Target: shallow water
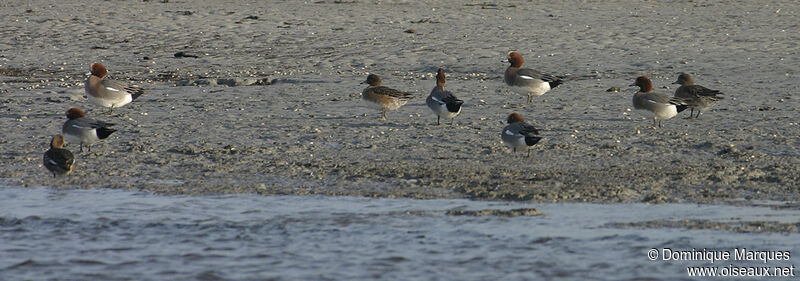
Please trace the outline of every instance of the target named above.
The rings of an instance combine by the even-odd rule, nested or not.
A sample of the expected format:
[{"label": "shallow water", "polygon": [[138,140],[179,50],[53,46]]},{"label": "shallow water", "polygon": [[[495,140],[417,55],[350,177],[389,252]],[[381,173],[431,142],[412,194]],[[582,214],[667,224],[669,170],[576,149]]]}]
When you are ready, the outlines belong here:
[{"label": "shallow water", "polygon": [[[722,221],[732,220],[798,221],[800,211],[767,208],[676,204],[653,205],[637,204],[530,204],[457,200],[374,199],[354,197],[279,196],[230,195],[220,196],[166,196],[118,190],[61,190],[50,188],[0,187],[0,280],[244,280],[263,279],[286,280],[367,280],[382,279],[405,280],[626,280],[642,278],[668,280],[688,279],[686,267],[711,264],[703,261],[650,261],[646,255],[651,248],[685,250],[708,248],[727,251],[744,247],[754,250],[778,250],[795,252],[797,234],[761,234],[703,230],[615,228],[604,226],[609,223],[655,220],[706,219]],[[505,209],[533,207],[543,211],[545,216],[499,217],[452,216],[444,213],[452,209]],[[719,261],[713,266],[792,266],[791,260],[769,262]]]}]

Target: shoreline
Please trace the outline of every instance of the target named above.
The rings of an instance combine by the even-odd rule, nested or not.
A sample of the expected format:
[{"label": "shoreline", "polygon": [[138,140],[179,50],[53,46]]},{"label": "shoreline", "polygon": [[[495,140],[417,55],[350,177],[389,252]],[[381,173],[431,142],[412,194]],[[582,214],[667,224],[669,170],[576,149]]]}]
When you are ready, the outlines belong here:
[{"label": "shoreline", "polygon": [[[794,24],[800,5],[788,2],[680,4],[607,2],[572,10],[568,4],[544,7],[502,2],[494,10],[464,5],[430,7],[413,0],[400,3],[275,3],[265,8],[244,0],[228,6],[213,2],[183,3],[121,2],[117,13],[85,17],[81,2],[9,4],[2,10],[10,35],[0,41],[0,100],[0,123],[4,128],[1,178],[17,186],[141,189],[164,194],[309,194],[547,202],[648,203],[726,203],[748,200],[799,201],[800,135],[796,76],[800,59],[796,54],[798,37],[785,31]],[[677,72],[693,72],[698,84],[725,92],[727,98],[696,120],[683,120],[684,114],[664,122],[664,129],[652,130],[647,115],[631,108],[630,99],[636,89],[624,87],[642,73],[652,78],[657,92],[672,94]],[[78,167],[73,177],[52,179],[40,164],[49,138],[60,131],[66,109],[73,106],[87,110],[89,117],[118,124],[119,131],[87,153],[76,154]],[[146,87],[146,94],[110,116],[87,102],[82,85],[91,62],[104,62],[113,78]],[[525,98],[502,87],[503,58],[508,50],[519,50],[526,58],[526,66],[569,77],[569,81],[526,105]],[[415,98],[383,121],[359,98],[367,72],[382,75],[386,86],[414,93]],[[449,89],[466,102],[454,125],[438,125],[423,100],[434,86],[437,67],[446,68]],[[543,139],[527,158],[511,154],[498,137],[506,115],[516,111],[541,131]],[[196,54],[198,58],[174,58],[178,51]],[[530,22],[542,28],[531,30],[519,22]],[[612,87],[621,87],[621,92],[605,92]],[[484,23],[484,28],[469,27],[476,22]]]}]

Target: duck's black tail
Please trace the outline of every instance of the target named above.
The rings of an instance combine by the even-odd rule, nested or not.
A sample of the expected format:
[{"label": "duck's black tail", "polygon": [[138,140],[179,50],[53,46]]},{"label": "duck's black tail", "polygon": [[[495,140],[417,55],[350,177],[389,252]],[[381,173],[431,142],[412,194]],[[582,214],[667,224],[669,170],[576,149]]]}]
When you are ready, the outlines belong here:
[{"label": "duck's black tail", "polygon": [[132,100],[135,100],[144,93],[144,89],[137,86],[130,86],[126,88],[127,89],[125,90],[130,92],[132,96]]},{"label": "duck's black tail", "polygon": [[525,139],[525,141],[528,146],[532,146],[539,142],[542,138],[537,136],[526,136]]},{"label": "duck's black tail", "polygon": [[445,100],[446,104],[446,106],[449,112],[456,112],[460,111],[461,107],[462,106],[464,102],[461,100],[457,99],[454,99],[450,100]]},{"label": "duck's black tail", "polygon": [[557,80],[549,82],[549,85],[551,89],[556,87],[562,84],[563,84],[564,81],[560,79],[558,80]]},{"label": "duck's black tail", "polygon": [[118,130],[102,127],[97,129],[97,134],[99,139],[104,139],[110,136],[113,132],[117,131]]},{"label": "duck's black tail", "polygon": [[671,97],[669,101],[669,104],[675,105],[677,110],[679,113],[683,111],[688,108],[689,108],[689,103],[687,99],[678,97]]}]

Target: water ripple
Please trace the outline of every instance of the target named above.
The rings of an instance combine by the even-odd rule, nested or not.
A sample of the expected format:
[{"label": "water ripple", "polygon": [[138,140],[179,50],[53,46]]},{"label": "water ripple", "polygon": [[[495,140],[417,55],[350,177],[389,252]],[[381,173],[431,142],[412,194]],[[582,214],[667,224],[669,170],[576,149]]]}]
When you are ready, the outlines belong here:
[{"label": "water ripple", "polygon": [[[665,205],[531,204],[453,200],[377,199],[346,197],[224,195],[220,196],[164,196],[117,190],[60,190],[44,188],[0,187],[0,242],[1,279],[134,280],[150,279],[171,280],[250,280],[254,279],[307,280],[364,280],[385,279],[408,280],[494,280],[569,279],[634,279],[642,277],[662,276],[666,279],[686,279],[680,264],[650,262],[643,253],[652,248],[743,247],[793,249],[798,235],[772,234],[746,234],[704,230],[616,228],[605,226],[610,223],[679,218],[709,218],[797,216],[798,210],[778,210],[766,208],[688,205]],[[465,212],[491,215],[473,216],[447,216],[449,210],[510,210],[534,207],[546,216],[493,216],[504,212]]]}]

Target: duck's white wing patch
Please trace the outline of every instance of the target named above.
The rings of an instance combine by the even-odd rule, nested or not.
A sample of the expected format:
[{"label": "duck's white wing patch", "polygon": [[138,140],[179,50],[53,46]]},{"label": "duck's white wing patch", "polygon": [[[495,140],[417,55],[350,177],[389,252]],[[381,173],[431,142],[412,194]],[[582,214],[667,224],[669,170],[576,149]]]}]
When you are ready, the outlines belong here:
[{"label": "duck's white wing patch", "polygon": [[92,127],[87,127],[81,126],[77,124],[73,124],[70,126],[75,128],[82,129],[89,129]]},{"label": "duck's white wing patch", "polygon": [[442,104],[445,103],[435,97],[432,96],[431,99],[438,103]]},{"label": "duck's white wing patch", "polygon": [[58,164],[55,160],[48,158],[47,160],[50,164],[54,165],[58,165]]},{"label": "duck's white wing patch", "polygon": [[515,136],[515,134],[509,130],[505,130],[504,132],[506,135]]},{"label": "duck's white wing patch", "polygon": [[523,75],[518,76],[523,79],[530,80],[536,79],[534,78],[529,76]]},{"label": "duck's white wing patch", "polygon": [[106,89],[112,91],[119,92],[120,90],[110,87],[106,87]]}]

